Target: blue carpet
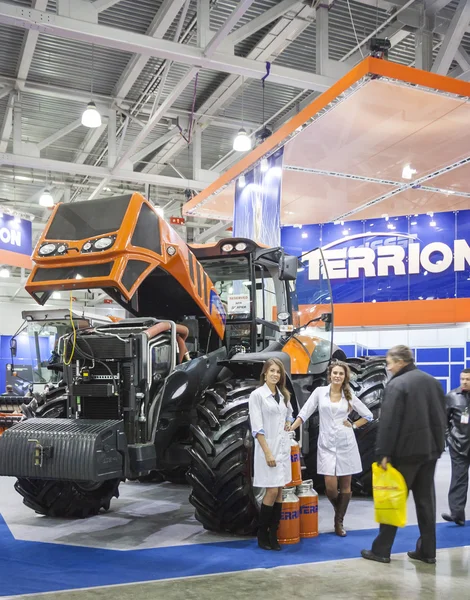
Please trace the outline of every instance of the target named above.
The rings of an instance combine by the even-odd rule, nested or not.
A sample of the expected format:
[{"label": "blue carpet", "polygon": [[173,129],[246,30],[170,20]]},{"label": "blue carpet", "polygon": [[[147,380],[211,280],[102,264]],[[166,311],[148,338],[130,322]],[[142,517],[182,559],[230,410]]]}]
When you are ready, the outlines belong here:
[{"label": "blue carpet", "polygon": [[[343,540],[332,534],[323,534],[316,538],[304,540],[298,545],[284,547],[282,552],[268,552],[260,550],[252,538],[246,540],[159,548],[155,549],[120,551],[16,540],[0,515],[0,564],[1,580],[0,593],[5,596],[138,582],[253,569],[353,558],[358,558],[361,548],[370,548],[378,529],[350,531]],[[441,522],[437,527],[438,548],[448,548],[470,545],[470,523],[464,528]],[[399,530],[393,550],[398,553],[413,549],[418,535],[418,529],[415,525]]]}]

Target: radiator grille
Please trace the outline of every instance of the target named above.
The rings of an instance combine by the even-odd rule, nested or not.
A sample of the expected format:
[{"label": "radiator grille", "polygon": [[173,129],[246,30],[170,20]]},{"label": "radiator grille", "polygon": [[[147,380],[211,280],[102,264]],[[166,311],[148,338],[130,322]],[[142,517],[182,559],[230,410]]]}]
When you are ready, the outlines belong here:
[{"label": "radiator grille", "polygon": [[111,398],[106,398],[83,398],[81,401],[81,418],[87,419],[120,420],[118,401],[117,397]]}]

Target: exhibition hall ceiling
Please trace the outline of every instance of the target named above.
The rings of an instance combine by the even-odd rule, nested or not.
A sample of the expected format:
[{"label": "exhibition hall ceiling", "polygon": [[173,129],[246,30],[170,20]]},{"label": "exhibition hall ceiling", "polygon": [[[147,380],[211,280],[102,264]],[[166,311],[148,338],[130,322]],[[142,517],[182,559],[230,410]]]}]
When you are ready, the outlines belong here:
[{"label": "exhibition hall ceiling", "polygon": [[303,111],[304,126],[296,118],[284,127],[284,139],[269,140],[251,153],[241,165],[241,171],[232,170],[233,180],[228,182],[222,177],[212,187],[212,194],[204,191],[184,208],[189,214],[207,216],[217,214],[218,218],[231,219],[235,187],[239,175],[260,162],[260,155],[269,156],[273,149],[284,146],[281,220],[284,225],[330,222],[406,215],[418,213],[456,210],[470,207],[470,147],[467,140],[470,127],[470,83],[460,82],[458,90],[453,88],[454,79],[428,75],[424,86],[422,76],[415,80],[416,70],[402,69],[368,58],[365,75],[360,71],[345,78],[345,84],[338,88],[338,95],[324,103],[317,99]]}]

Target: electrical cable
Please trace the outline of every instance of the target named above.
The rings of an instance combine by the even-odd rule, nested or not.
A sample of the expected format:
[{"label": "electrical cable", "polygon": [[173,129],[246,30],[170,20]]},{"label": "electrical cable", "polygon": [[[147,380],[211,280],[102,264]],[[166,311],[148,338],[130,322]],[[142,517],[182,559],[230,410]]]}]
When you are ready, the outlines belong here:
[{"label": "electrical cable", "polygon": [[73,298],[72,296],[72,292],[70,292],[70,319],[73,331],[72,351],[68,360],[68,362],[66,358],[66,345],[64,345],[64,349],[63,360],[65,366],[69,366],[71,363],[75,352],[77,335],[76,329],[74,323],[72,307]]},{"label": "electrical cable", "polygon": [[95,357],[93,350],[89,343],[85,338],[81,337],[81,341],[85,342],[89,349],[91,354],[87,354],[78,344],[76,350],[83,358],[91,360],[104,366],[110,374],[112,382],[115,382],[119,395],[120,393],[120,383],[113,373],[109,366],[103,361]]},{"label": "electrical cable", "polygon": [[361,54],[362,58],[364,58],[364,54],[362,49],[362,45],[360,45],[360,44],[357,33],[353,18],[352,12],[350,4],[350,0],[347,0],[347,3],[351,22],[355,37],[356,41],[356,43]]}]

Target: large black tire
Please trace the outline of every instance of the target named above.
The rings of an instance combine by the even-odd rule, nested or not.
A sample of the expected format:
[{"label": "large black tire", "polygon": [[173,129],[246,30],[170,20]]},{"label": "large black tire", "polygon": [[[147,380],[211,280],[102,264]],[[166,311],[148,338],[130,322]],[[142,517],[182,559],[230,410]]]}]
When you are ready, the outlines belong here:
[{"label": "large black tire", "polygon": [[36,479],[25,479],[21,478],[15,484],[15,489],[23,498],[24,504],[39,514],[52,517],[71,518],[85,518],[96,515],[102,510],[108,510],[113,497],[119,497],[118,487],[120,483],[119,479],[109,480],[101,484],[91,485],[81,484],[77,482],[57,481],[51,481]]},{"label": "large black tire", "polygon": [[[65,481],[19,478],[15,484],[15,489],[23,498],[23,504],[40,514],[52,517],[73,518],[84,518],[96,515],[102,510],[108,510],[113,497],[119,497],[118,487],[121,479],[112,479],[100,484],[81,482],[71,482]],[[63,418],[65,414],[66,399],[57,399],[41,407],[36,414],[38,418]]]},{"label": "large black tire", "polygon": [[207,530],[244,535],[252,534],[257,530],[258,516],[258,509],[252,485],[253,449],[248,407],[249,395],[257,385],[241,384],[235,390],[229,385],[221,385],[214,389],[207,390],[197,408],[198,416],[197,424],[192,427],[193,440],[191,451],[192,462],[186,478],[192,487],[190,502],[195,508],[195,516]]},{"label": "large black tire", "polygon": [[[384,389],[388,377],[384,357],[375,357],[371,359],[361,358],[348,359],[347,361],[351,369],[353,377],[351,383],[354,394],[370,409],[375,419],[355,432],[363,468],[363,472],[352,476],[352,489],[354,493],[361,495],[372,495],[372,465],[375,459],[375,450],[378,422]],[[318,412],[311,417],[309,424],[309,452],[303,457],[306,469],[306,477],[313,479],[315,490],[324,491],[324,481],[323,476],[317,474],[317,447],[319,427]],[[358,415],[353,413],[352,418],[357,419]]]}]

